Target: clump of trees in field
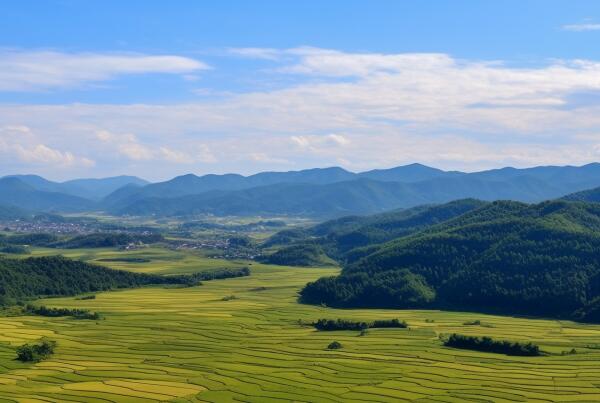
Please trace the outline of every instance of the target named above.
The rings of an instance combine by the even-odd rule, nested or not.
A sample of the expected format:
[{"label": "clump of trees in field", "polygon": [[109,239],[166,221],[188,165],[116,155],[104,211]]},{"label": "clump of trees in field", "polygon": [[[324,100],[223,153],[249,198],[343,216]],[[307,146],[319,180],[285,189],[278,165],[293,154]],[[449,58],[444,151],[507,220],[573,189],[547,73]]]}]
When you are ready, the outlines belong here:
[{"label": "clump of trees in field", "polygon": [[378,320],[371,322],[355,321],[340,319],[320,319],[312,324],[317,330],[324,331],[353,330],[358,330],[362,331],[371,328],[407,328],[408,326],[406,322],[398,319],[384,320]]},{"label": "clump of trees in field", "polygon": [[336,341],[334,341],[330,343],[327,348],[330,350],[342,349],[342,344]]},{"label": "clump of trees in field", "polygon": [[56,346],[56,342],[51,340],[43,339],[40,343],[34,344],[25,344],[17,348],[16,352],[17,354],[17,360],[24,362],[38,362],[47,358],[53,354]]},{"label": "clump of trees in field", "polygon": [[24,312],[31,315],[34,315],[50,317],[60,317],[69,316],[78,319],[98,320],[102,317],[96,312],[91,312],[87,310],[78,309],[58,308],[51,308],[44,306],[36,306],[29,304],[25,306]]},{"label": "clump of trees in field", "polygon": [[444,341],[444,345],[448,347],[503,354],[515,356],[537,356],[542,355],[538,346],[530,342],[526,343],[514,342],[503,340],[495,340],[490,337],[486,336],[481,337],[456,334],[452,334]]},{"label": "clump of trees in field", "polygon": [[246,276],[250,274],[250,270],[246,267],[238,269],[225,269],[209,271],[186,275],[164,276],[153,274],[137,273],[120,270],[116,270],[58,256],[21,259],[11,259],[0,257],[0,306],[41,297],[54,296],[69,296],[107,290],[137,287],[151,285],[198,285],[202,281],[235,277]]}]

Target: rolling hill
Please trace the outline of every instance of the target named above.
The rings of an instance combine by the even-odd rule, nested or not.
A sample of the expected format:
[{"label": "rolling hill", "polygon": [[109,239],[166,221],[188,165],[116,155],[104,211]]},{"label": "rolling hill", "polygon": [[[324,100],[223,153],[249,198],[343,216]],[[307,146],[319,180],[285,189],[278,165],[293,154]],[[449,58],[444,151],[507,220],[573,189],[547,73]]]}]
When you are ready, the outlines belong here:
[{"label": "rolling hill", "polygon": [[38,211],[68,211],[103,210],[112,214],[132,215],[185,216],[210,214],[219,215],[283,215],[306,216],[322,219],[352,215],[372,214],[394,209],[404,209],[425,204],[439,204],[459,199],[472,198],[486,201],[507,200],[534,202],[557,198],[587,189],[600,186],[600,164],[591,164],[580,167],[539,167],[523,169],[507,168],[470,173],[452,171],[448,172],[418,164],[354,173],[335,167],[283,172],[264,172],[248,176],[234,174],[197,176],[192,174],[180,176],[167,181],[149,184],[139,178],[126,176],[101,179],[81,179],[58,183],[33,175],[5,177],[0,184],[0,203]]},{"label": "rolling hill", "polygon": [[600,296],[600,212],[600,204],[560,201],[552,201],[531,205],[515,202],[494,202],[418,232],[369,248],[365,254],[346,266],[340,276],[321,279],[306,286],[301,295],[305,302],[342,307],[418,307],[492,311],[512,314],[545,315],[587,320]]},{"label": "rolling hill", "polygon": [[148,182],[134,176],[120,176],[96,179],[95,178],[87,179],[76,179],[63,182],[58,182],[50,181],[38,175],[9,175],[0,179],[11,178],[15,178],[37,190],[47,192],[62,193],[83,198],[94,200],[99,200],[105,197],[111,193],[127,185],[143,186],[148,184]]},{"label": "rolling hill", "polygon": [[7,206],[11,206],[33,211],[58,211],[62,212],[69,211],[82,211],[94,209],[95,205],[92,201],[82,198],[63,193],[41,190],[36,189],[30,185],[15,177],[0,178],[0,204]]}]

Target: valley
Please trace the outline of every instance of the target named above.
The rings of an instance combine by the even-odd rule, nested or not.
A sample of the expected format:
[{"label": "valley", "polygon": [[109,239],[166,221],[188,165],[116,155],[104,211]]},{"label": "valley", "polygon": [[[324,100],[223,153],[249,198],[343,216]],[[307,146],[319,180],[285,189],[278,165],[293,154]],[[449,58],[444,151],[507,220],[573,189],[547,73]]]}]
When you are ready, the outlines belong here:
[{"label": "valley", "polygon": [[[320,277],[337,274],[337,268],[303,268],[255,264],[250,277],[209,281],[198,287],[172,289],[156,287],[98,293],[95,299],[53,298],[35,302],[48,306],[89,309],[101,313],[104,319],[98,321],[30,316],[0,317],[0,398],[5,401],[92,401],[134,402],[167,401],[363,401],[384,402],[416,400],[450,402],[479,401],[594,401],[600,399],[597,383],[600,360],[600,326],[563,321],[429,310],[335,309],[296,303],[298,292],[303,285]],[[452,333],[492,336],[501,339],[536,342],[545,354],[539,357],[518,357],[449,348],[442,345],[439,335]],[[409,329],[371,329],[362,337],[358,331],[321,332],[305,324],[321,318],[338,318],[366,320],[399,318],[408,322]],[[44,336],[57,340],[57,350],[51,358],[36,364],[22,364],[15,361],[12,347]],[[139,265],[141,271],[177,274],[188,272],[185,266],[162,269],[157,265]],[[344,347],[334,351],[327,350],[327,345],[335,339]],[[198,262],[197,267],[209,270],[214,262]],[[479,320],[482,325],[465,324]]]}]

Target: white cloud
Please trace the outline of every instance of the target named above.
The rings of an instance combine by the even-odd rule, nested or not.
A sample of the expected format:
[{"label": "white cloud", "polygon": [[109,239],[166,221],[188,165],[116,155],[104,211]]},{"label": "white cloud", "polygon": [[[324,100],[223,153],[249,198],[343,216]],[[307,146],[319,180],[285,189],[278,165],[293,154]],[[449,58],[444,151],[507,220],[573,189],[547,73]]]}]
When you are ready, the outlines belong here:
[{"label": "white cloud", "polygon": [[272,51],[268,48],[264,54],[275,54],[275,68],[266,73],[269,79],[284,76],[284,84],[276,89],[208,97],[194,103],[159,105],[136,104],[132,105],[0,105],[0,121],[12,126],[27,126],[45,135],[43,144],[84,155],[102,144],[93,159],[111,161],[109,165],[132,169],[155,169],[159,160],[162,172],[255,171],[269,163],[282,167],[286,163],[292,168],[331,165],[342,162],[355,169],[365,169],[417,161],[448,168],[473,169],[505,165],[527,165],[557,163],[585,163],[600,159],[596,148],[600,141],[600,103],[578,94],[600,94],[600,62],[591,60],[557,60],[536,67],[520,68],[494,61],[458,60],[444,54],[358,54],[311,48]]},{"label": "white cloud", "polygon": [[227,53],[237,56],[258,59],[275,60],[279,59],[282,53],[280,50],[271,48],[229,48]]},{"label": "white cloud", "polygon": [[6,161],[16,159],[21,162],[38,166],[71,167],[77,166],[86,167],[91,167],[95,165],[95,161],[85,157],[78,157],[69,151],[62,151],[41,143],[37,136],[26,126],[7,126],[0,128],[0,154]]},{"label": "white cloud", "polygon": [[181,74],[185,76],[209,68],[205,63],[185,57],[168,55],[121,54],[101,53],[64,53],[52,51],[19,51],[5,50],[0,52],[0,91],[32,91],[76,87],[89,83],[110,80],[122,75],[155,73],[174,74]]},{"label": "white cloud", "polygon": [[563,24],[562,29],[568,31],[580,32],[589,31],[596,31],[600,30],[600,24],[596,23],[579,23],[577,24],[570,24],[564,25]]},{"label": "white cloud", "polygon": [[146,144],[139,140],[137,136],[131,133],[117,134],[104,130],[100,130],[95,133],[97,139],[114,151],[132,161],[164,161],[177,164],[190,164],[196,162],[214,162],[215,158],[204,144],[198,144],[193,147],[197,152],[193,155],[189,153],[164,146],[156,146],[152,144]]}]

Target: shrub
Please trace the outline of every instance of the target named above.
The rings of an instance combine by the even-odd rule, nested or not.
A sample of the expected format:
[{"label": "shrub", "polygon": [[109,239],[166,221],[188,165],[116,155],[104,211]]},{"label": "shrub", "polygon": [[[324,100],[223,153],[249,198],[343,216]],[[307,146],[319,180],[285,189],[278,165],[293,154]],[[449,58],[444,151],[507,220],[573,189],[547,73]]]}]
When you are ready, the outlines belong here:
[{"label": "shrub", "polygon": [[79,300],[91,300],[96,299],[96,295],[94,294],[90,295],[87,295],[76,298],[74,299]]},{"label": "shrub", "polygon": [[80,309],[56,308],[50,308],[43,306],[38,307],[33,305],[27,305],[25,308],[25,312],[29,314],[50,317],[57,317],[70,316],[76,319],[81,319],[98,320],[102,318],[98,313]]},{"label": "shrub", "polygon": [[400,321],[399,319],[383,320],[377,320],[373,322],[358,322],[349,320],[339,319],[334,320],[330,319],[319,319],[318,321],[313,323],[313,325],[317,330],[324,331],[351,330],[358,330],[363,331],[370,328],[407,328],[408,324],[404,321]]},{"label": "shrub", "polygon": [[43,340],[38,344],[26,344],[18,347],[16,351],[18,360],[24,362],[38,362],[42,360],[47,358],[54,353],[56,342],[49,340]]},{"label": "shrub", "polygon": [[405,321],[401,321],[398,319],[392,319],[390,320],[377,320],[372,323],[369,327],[372,328],[407,328],[408,326],[406,322]]},{"label": "shrub", "polygon": [[541,355],[539,348],[537,345],[530,343],[524,343],[494,340],[490,337],[484,336],[485,337],[468,336],[456,334],[452,334],[444,343],[445,346],[457,348],[496,353],[517,356],[537,356]]},{"label": "shrub", "polygon": [[323,331],[349,330],[363,330],[368,328],[369,324],[365,322],[356,322],[348,320],[339,319],[335,320],[327,319],[320,319],[312,325],[317,329]]},{"label": "shrub", "polygon": [[337,342],[338,341],[334,341],[330,343],[327,348],[330,350],[341,349],[342,347],[341,343]]}]

